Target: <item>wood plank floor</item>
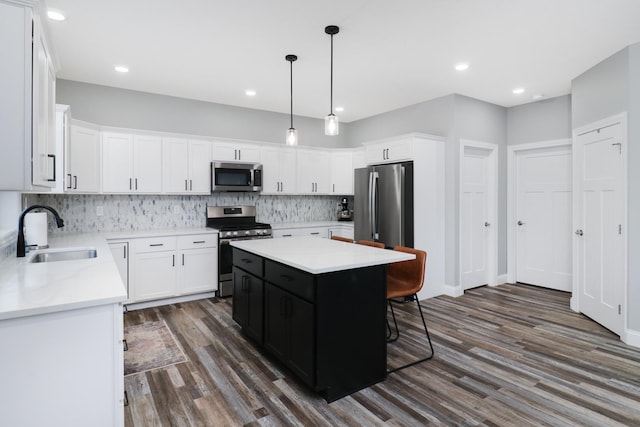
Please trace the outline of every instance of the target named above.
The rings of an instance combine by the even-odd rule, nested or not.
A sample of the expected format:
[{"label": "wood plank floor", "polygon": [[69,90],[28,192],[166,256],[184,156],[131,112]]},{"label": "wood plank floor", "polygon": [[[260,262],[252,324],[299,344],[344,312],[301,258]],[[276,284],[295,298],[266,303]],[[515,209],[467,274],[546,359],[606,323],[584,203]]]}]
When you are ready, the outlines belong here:
[{"label": "wood plank floor", "polygon": [[[125,409],[126,426],[392,426],[451,425],[523,426],[531,425],[570,426],[640,426],[640,351],[622,343],[618,337],[584,316],[570,311],[568,293],[517,284],[473,289],[458,298],[442,296],[422,302],[436,354],[434,359],[389,375],[385,381],[330,404],[302,386],[276,362],[247,342],[231,317],[231,300],[216,298],[129,312],[125,316],[125,324],[130,325],[152,320],[164,319],[189,358],[188,362],[125,377],[125,384],[130,404]],[[388,345],[389,366],[397,365],[421,352],[426,342],[415,303],[400,305],[396,311],[402,335],[398,343]]]}]

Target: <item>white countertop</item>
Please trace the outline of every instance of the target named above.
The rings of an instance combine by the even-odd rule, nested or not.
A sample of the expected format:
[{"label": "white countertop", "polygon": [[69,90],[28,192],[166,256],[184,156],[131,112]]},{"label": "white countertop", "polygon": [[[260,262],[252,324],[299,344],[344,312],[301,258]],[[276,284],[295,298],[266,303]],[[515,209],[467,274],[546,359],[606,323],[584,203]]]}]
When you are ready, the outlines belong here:
[{"label": "white countertop", "polygon": [[384,264],[414,259],[416,255],[385,249],[380,249],[362,245],[315,237],[304,236],[281,239],[266,239],[231,241],[232,246],[304,271],[314,274],[318,274]]},{"label": "white countertop", "polygon": [[344,226],[354,228],[353,221],[335,221],[327,221],[305,222],[295,222],[283,223],[271,224],[272,229],[278,230],[279,229],[306,228],[319,227],[327,227]]},{"label": "white countertop", "polygon": [[107,240],[124,240],[137,238],[215,233],[219,230],[204,228],[177,228],[158,230],[93,233],[53,233],[48,240],[50,249],[74,247],[86,247],[97,248],[97,258],[76,260],[34,263],[29,263],[30,258],[39,251],[28,252],[24,258],[10,257],[0,262],[0,320],[55,312],[121,302],[127,300],[127,293],[111,254]]}]

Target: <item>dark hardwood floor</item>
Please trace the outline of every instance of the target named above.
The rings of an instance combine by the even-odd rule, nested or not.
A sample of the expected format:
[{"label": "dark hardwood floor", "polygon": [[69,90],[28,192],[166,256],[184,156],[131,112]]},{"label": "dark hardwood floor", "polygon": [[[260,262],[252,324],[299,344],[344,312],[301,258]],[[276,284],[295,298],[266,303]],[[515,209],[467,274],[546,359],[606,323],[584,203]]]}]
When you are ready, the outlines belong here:
[{"label": "dark hardwood floor", "polygon": [[[187,355],[189,362],[124,377],[130,405],[124,409],[126,426],[377,426],[465,425],[512,426],[543,425],[591,426],[640,425],[640,351],[622,343],[618,337],[584,316],[569,310],[569,294],[525,285],[502,285],[469,290],[460,298],[441,296],[422,302],[436,354],[432,360],[389,375],[385,381],[330,404],[298,383],[292,375],[246,340],[231,317],[231,299],[210,299],[130,312],[125,315],[125,325],[164,319]],[[426,341],[415,303],[396,306],[401,332],[401,340],[388,346],[389,366],[398,365],[423,351]]]}]

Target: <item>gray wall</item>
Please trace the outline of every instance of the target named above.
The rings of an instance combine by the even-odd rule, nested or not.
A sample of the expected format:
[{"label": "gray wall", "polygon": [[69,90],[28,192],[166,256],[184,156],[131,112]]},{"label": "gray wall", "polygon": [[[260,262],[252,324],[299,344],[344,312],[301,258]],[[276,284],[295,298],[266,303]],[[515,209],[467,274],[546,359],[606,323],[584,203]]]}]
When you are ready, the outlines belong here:
[{"label": "gray wall", "polygon": [[507,111],[507,134],[508,144],[512,145],[569,138],[572,136],[571,117],[571,95],[565,95],[509,108]]},{"label": "gray wall", "polygon": [[574,129],[585,125],[628,110],[629,101],[629,48],[625,48],[596,65],[572,81],[572,123]]},{"label": "gray wall", "polygon": [[[629,304],[628,317],[628,327],[635,331],[640,331],[640,262],[640,225],[636,220],[640,215],[640,169],[634,166],[640,163],[640,43],[629,46],[629,82],[628,93],[629,97],[628,112],[628,134],[629,138],[628,149],[628,267],[628,300]],[[631,307],[632,303],[636,306]]]},{"label": "gray wall", "polygon": [[[290,115],[284,114],[148,93],[59,79],[56,88],[56,103],[70,105],[72,118],[100,125],[216,137],[278,143],[284,143],[286,131],[290,124]],[[298,116],[294,116],[294,126],[298,129],[300,145],[331,148],[344,147],[349,139],[349,123],[340,123],[340,136],[324,136],[324,120]]]},{"label": "gray wall", "polygon": [[635,44],[616,53],[572,80],[572,113],[573,127],[577,128],[622,112],[628,112],[628,212],[628,255],[627,260],[628,264],[627,325],[628,329],[640,332],[640,267],[637,261],[640,256],[640,226],[634,219],[640,217],[640,171],[632,166],[640,162],[640,147],[638,139],[640,135],[640,44]]},{"label": "gray wall", "polygon": [[356,121],[350,123],[349,136],[351,146],[358,146],[363,142],[375,140],[413,132],[418,132],[441,136],[450,135],[453,122],[453,114],[455,95],[448,95],[443,97],[398,109]]}]

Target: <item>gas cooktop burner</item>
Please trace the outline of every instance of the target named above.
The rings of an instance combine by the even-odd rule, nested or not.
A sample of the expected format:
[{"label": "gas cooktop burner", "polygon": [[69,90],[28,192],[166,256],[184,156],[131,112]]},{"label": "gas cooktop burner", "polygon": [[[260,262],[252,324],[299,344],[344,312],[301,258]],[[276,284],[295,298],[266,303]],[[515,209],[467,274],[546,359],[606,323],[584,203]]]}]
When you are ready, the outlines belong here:
[{"label": "gas cooktop burner", "polygon": [[218,229],[220,231],[219,238],[231,239],[248,238],[262,238],[271,236],[271,228],[270,224],[257,222],[255,220],[255,206],[208,207],[207,208],[207,219],[206,223],[207,227]]}]

